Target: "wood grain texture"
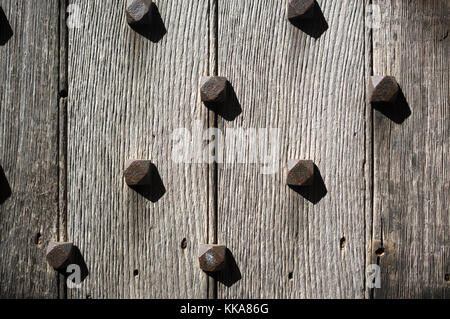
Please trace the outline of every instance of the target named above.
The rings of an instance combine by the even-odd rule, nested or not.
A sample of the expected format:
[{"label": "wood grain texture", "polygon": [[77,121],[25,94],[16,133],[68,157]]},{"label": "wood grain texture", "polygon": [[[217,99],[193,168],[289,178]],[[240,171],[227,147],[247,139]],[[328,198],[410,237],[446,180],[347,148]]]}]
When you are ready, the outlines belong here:
[{"label": "wood grain texture", "polygon": [[[261,175],[261,165],[246,164],[224,165],[219,168],[219,204],[218,217],[219,243],[227,245],[233,253],[243,278],[230,288],[219,284],[219,298],[365,298],[365,259],[366,253],[365,222],[367,182],[366,132],[367,126],[365,95],[365,74],[366,70],[364,16],[364,1],[318,1],[330,28],[317,41],[293,26],[286,20],[286,1],[219,0],[219,28],[218,47],[219,75],[226,76],[232,82],[244,112],[233,122],[218,121],[221,128],[279,128],[281,133],[279,145],[280,169],[275,175]],[[315,206],[285,186],[287,161],[293,159],[311,159],[317,164],[329,193]],[[233,152],[237,145],[226,145],[227,152]],[[341,248],[341,241],[345,236],[345,247]],[[254,154],[246,152],[247,159]]]},{"label": "wood grain texture", "polygon": [[[159,43],[153,43],[131,30],[126,24],[125,1],[105,1],[70,1],[80,7],[84,27],[69,30],[68,165],[68,237],[80,248],[90,272],[81,289],[69,291],[69,298],[203,298],[207,296],[207,278],[198,267],[197,251],[198,243],[208,241],[208,182],[209,166],[176,164],[172,160],[172,148],[171,133],[178,128],[191,128],[194,120],[201,120],[206,128],[208,121],[207,109],[200,104],[199,87],[202,75],[208,75],[209,7],[207,0],[194,0],[156,1],[168,32]],[[126,186],[122,176],[125,163],[127,159],[150,159],[158,168],[167,192],[157,204],[150,202]],[[183,250],[180,245],[185,237],[188,247]]]},{"label": "wood grain texture", "polygon": [[379,112],[375,112],[374,125],[374,153],[375,159],[373,252],[384,247],[385,253],[381,259],[372,254],[372,263],[380,262],[382,274],[382,288],[375,290],[375,298],[448,298],[450,294],[449,282],[444,279],[450,271],[450,231],[449,208],[450,204],[448,168],[450,164],[449,155],[449,77],[448,0],[418,1],[397,0],[385,1],[375,0],[374,4],[379,5],[383,14],[381,28],[373,30],[373,62],[374,74],[388,74],[396,77],[402,88],[412,114],[402,125],[395,124]]},{"label": "wood grain texture", "polygon": [[[286,0],[155,0],[168,33],[156,44],[132,31],[125,22],[125,0],[90,1],[86,0],[33,1],[0,0],[14,34],[0,49],[0,164],[12,189],[12,196],[0,205],[0,298],[449,298],[450,292],[449,154],[448,0],[317,0],[330,27],[317,41],[286,21]],[[279,128],[279,168],[276,174],[262,175],[263,164],[177,164],[171,159],[175,143],[170,136],[176,128],[192,129],[195,119],[210,127],[218,126],[228,139],[232,128]],[[367,81],[370,74],[393,75],[398,79],[413,114],[403,123],[397,125],[367,104]],[[68,289],[45,261],[45,248],[50,240],[71,240],[80,248],[90,273],[80,289]],[[234,121],[226,121],[208,111],[200,102],[199,90],[202,75],[226,75],[233,85],[244,112]],[[242,278],[229,287],[207,276],[198,268],[197,251],[199,243],[224,243],[232,251]],[[127,159],[150,159],[156,164],[168,193],[154,204],[126,186],[122,173]],[[311,159],[317,164],[328,193],[315,205],[285,186],[287,162],[292,159]],[[246,131],[237,135],[246,143],[242,148],[234,140],[225,145],[225,156],[242,150],[245,162],[274,146],[246,140]],[[366,270],[372,264],[381,266],[381,289],[367,289]],[[380,7],[382,15],[381,28],[370,29],[367,24],[369,3]],[[66,29],[66,21],[71,25],[79,18],[82,26]],[[68,97],[57,98],[60,91],[68,91]]]},{"label": "wood grain texture", "polygon": [[58,196],[58,62],[59,55],[58,38],[59,9],[57,1],[36,1],[0,0],[0,4],[6,15],[14,34],[5,45],[0,47],[0,164],[4,169],[12,190],[12,195],[0,208],[0,298],[54,298],[58,297],[57,276],[47,264],[45,258],[45,247],[50,240],[57,240]]}]

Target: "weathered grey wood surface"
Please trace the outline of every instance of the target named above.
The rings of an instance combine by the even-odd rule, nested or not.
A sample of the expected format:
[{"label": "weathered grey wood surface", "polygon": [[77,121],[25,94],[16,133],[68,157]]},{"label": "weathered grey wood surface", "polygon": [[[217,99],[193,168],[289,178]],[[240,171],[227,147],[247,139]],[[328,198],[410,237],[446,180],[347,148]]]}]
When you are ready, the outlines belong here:
[{"label": "weathered grey wood surface", "polygon": [[[448,5],[446,0],[419,1],[397,0],[318,0],[330,28],[316,41],[286,21],[286,0],[155,0],[168,33],[156,44],[137,34],[126,25],[123,0],[94,1],[90,0],[32,1],[0,0],[15,34],[0,50],[0,161],[14,193],[0,208],[0,297],[95,298],[374,298],[449,297],[449,211],[448,140],[449,134]],[[279,170],[273,175],[261,175],[263,164],[177,164],[171,159],[175,143],[170,137],[176,128],[192,129],[196,119],[206,127],[218,126],[226,139],[228,128],[280,128]],[[367,79],[373,73],[397,76],[413,114],[400,126],[372,109],[367,103]],[[79,289],[67,289],[45,262],[44,249],[49,240],[72,240],[84,256],[90,274]],[[244,112],[231,122],[209,113],[200,102],[199,91],[202,76],[210,74],[226,75],[232,83]],[[230,286],[214,282],[197,268],[197,246],[203,242],[226,244],[232,251],[242,278]],[[150,159],[156,164],[168,192],[155,204],[125,186],[122,174],[126,159]],[[292,159],[312,159],[317,163],[328,193],[315,205],[285,186],[287,162]],[[378,264],[382,271],[381,290],[367,288],[366,272],[371,264]],[[370,29],[367,23],[372,3],[380,6],[383,16],[381,28]],[[233,141],[225,147],[225,155],[241,150]],[[66,29],[65,12],[69,4],[71,27]],[[68,89],[68,97],[58,100],[58,91]],[[255,155],[245,149],[244,158]],[[81,25],[73,25],[79,15]]]},{"label": "weathered grey wood surface", "polygon": [[[219,0],[219,74],[227,76],[233,84],[243,109],[242,115],[233,122],[220,121],[221,128],[279,128],[281,133],[280,146],[280,169],[273,175],[261,175],[261,165],[225,165],[219,169],[219,205],[218,218],[219,242],[227,245],[232,249],[243,279],[231,288],[219,285],[219,298],[364,298],[366,164],[365,135],[366,127],[364,1],[319,1],[330,28],[316,41],[286,21],[286,1]],[[323,177],[328,193],[316,206],[286,187],[286,165],[290,159],[310,159],[315,161]],[[346,246],[341,250],[340,242],[345,236]],[[226,145],[231,151],[235,145]]]},{"label": "weathered grey wood surface", "polygon": [[[208,1],[156,1],[168,33],[159,43],[153,43],[132,31],[126,24],[124,1],[72,1],[80,6],[84,27],[70,30],[69,44],[68,159],[68,237],[78,245],[85,258],[90,274],[82,289],[69,291],[69,297],[77,298],[89,296],[93,298],[205,298],[207,291],[207,278],[198,268],[196,260],[198,242],[207,242],[208,190],[208,166],[176,164],[172,161],[172,148],[171,133],[178,128],[191,128],[194,120],[203,121],[207,125],[207,110],[200,104],[198,90],[202,76],[208,73],[209,26]],[[152,203],[127,187],[123,179],[123,168],[127,159],[151,159],[158,168],[167,192],[159,202]],[[184,238],[187,242],[187,248],[183,250],[180,246]]]},{"label": "weathered grey wood surface", "polygon": [[[450,242],[449,197],[450,181],[448,173],[450,124],[449,117],[449,77],[448,0],[420,1],[377,1],[373,3],[380,5],[383,15],[381,28],[373,30],[373,74],[390,74],[397,78],[403,90],[412,114],[402,125],[397,125],[376,111],[374,119],[374,213],[372,262],[379,262],[382,272],[382,288],[375,290],[375,298],[449,298],[450,288],[447,277],[450,272]],[[380,248],[384,248],[384,256],[380,258],[374,253]]]},{"label": "weathered grey wood surface", "polygon": [[59,42],[58,23],[59,6],[57,1],[35,1],[1,0],[0,4],[13,31],[13,36],[0,49],[0,164],[4,170],[13,195],[0,206],[0,298],[54,298],[58,297],[57,276],[46,263],[44,249],[49,240],[58,240],[57,222],[58,218],[58,84]]}]

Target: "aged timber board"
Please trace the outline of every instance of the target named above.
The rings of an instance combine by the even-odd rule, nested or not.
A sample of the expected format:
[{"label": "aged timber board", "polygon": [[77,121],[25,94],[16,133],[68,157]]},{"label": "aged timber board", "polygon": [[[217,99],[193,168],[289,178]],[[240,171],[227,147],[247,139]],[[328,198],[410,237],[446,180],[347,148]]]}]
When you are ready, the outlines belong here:
[{"label": "aged timber board", "polygon": [[[0,0],[2,10],[0,60],[0,169],[4,171],[11,194],[0,206],[0,298],[58,298],[57,276],[47,264],[45,258],[45,247],[49,241],[58,239],[58,95],[59,34],[58,29],[59,10],[58,1],[34,1]],[[4,38],[6,29],[12,32]],[[4,180],[0,189],[5,190]]]},{"label": "aged timber board", "polygon": [[403,0],[377,1],[373,3],[380,6],[382,17],[379,28],[373,28],[373,74],[387,74],[395,76],[399,82],[406,100],[394,115],[394,120],[398,120],[396,114],[411,114],[399,125],[377,111],[374,116],[374,210],[372,262],[381,266],[381,288],[374,291],[374,298],[448,298],[450,294],[448,275],[450,271],[450,228],[449,209],[450,205],[449,150],[450,125],[449,118],[449,77],[448,0],[410,1]]},{"label": "aged timber board", "polygon": [[[366,232],[365,217],[369,162],[366,156],[366,126],[368,122],[365,99],[365,56],[364,1],[318,1],[329,28],[317,41],[286,21],[286,1],[223,0],[218,2],[219,21],[218,52],[219,74],[228,77],[233,84],[243,111],[235,121],[219,120],[219,127],[225,131],[230,128],[280,128],[280,141],[267,139],[259,149],[279,156],[279,169],[275,174],[263,175],[261,165],[224,164],[219,167],[218,190],[218,242],[230,247],[243,278],[230,287],[219,283],[218,296],[224,298],[362,298],[365,294],[365,276]],[[318,165],[324,184],[309,200],[285,186],[287,162],[293,159],[311,159]],[[252,144],[243,131],[239,136],[244,142],[244,155],[251,161],[252,152],[245,149]],[[227,151],[232,152],[240,146],[233,142],[226,145]]]},{"label": "aged timber board", "polygon": [[[69,30],[68,163],[68,238],[81,248],[89,273],[80,290],[69,291],[69,298],[205,298],[207,294],[207,277],[199,270],[196,260],[198,242],[207,242],[208,190],[209,165],[176,164],[172,159],[173,142],[170,135],[177,128],[191,128],[194,121],[199,120],[207,127],[208,112],[200,103],[198,89],[202,76],[209,73],[209,4],[207,0],[195,1],[176,0],[172,1],[155,1],[167,32],[159,41],[155,43],[131,30],[126,23],[125,1],[71,1],[70,4],[78,5],[82,18],[82,27]],[[158,168],[167,193],[155,204],[127,187],[122,176],[127,159],[150,159]],[[184,239],[188,247],[182,249]]]}]

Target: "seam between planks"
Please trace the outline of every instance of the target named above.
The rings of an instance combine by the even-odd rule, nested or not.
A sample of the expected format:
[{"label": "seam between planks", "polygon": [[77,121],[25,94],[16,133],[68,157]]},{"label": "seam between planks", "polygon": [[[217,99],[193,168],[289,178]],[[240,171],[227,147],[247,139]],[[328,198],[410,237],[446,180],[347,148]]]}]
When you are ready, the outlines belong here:
[{"label": "seam between planks", "polygon": [[[363,287],[364,295],[363,293],[364,299],[373,299],[373,289],[367,287],[367,276],[368,264],[372,257],[373,228],[374,210],[374,165],[375,161],[374,154],[374,111],[370,104],[368,94],[368,86],[370,78],[373,74],[373,65],[374,59],[373,52],[373,30],[372,26],[368,26],[364,20],[364,29],[369,28],[368,32],[364,31],[366,37],[367,36],[364,48],[365,52],[364,54],[366,59],[364,76],[365,88],[364,96],[366,107],[366,118],[365,122],[366,126],[365,132],[366,132],[365,142],[366,164],[370,167],[365,169],[366,183],[365,206],[366,212],[364,215],[364,234],[365,240],[364,245],[365,249],[364,256]],[[368,15],[367,7],[372,7],[373,3],[373,0],[367,0],[364,5],[363,12],[363,19],[367,19]]]},{"label": "seam between planks", "polygon": [[[210,167],[210,177],[208,180],[208,200],[209,206],[207,220],[208,229],[207,230],[208,240],[210,244],[218,244],[218,169],[218,165],[215,161]],[[208,36],[209,52],[208,56],[209,60],[208,72],[208,76],[218,76],[218,19],[219,15],[218,8],[218,0],[210,0],[208,4],[209,6],[209,29]],[[217,280],[216,280],[208,276],[207,295],[208,299],[217,299],[218,295],[218,289]],[[218,128],[218,116],[214,113],[210,111],[208,114],[208,125],[213,128]],[[216,138],[214,142],[216,150],[218,142]]]},{"label": "seam between planks", "polygon": [[[58,241],[67,241],[67,153],[68,138],[67,133],[67,104],[68,82],[68,29],[66,23],[67,0],[59,0],[58,41],[59,53],[58,57],[59,61],[58,66],[58,139],[58,214],[56,227],[58,236]],[[67,299],[67,289],[63,276],[58,275],[58,299]]]},{"label": "seam between planks", "polygon": [[[370,119],[365,123],[369,123],[370,127],[370,150],[371,148],[370,163],[371,166],[370,171],[370,179],[371,187],[370,191],[371,207],[370,211],[371,217],[371,224],[369,229],[367,226],[367,222],[365,219],[365,237],[367,241],[367,232],[370,231],[370,242],[365,244],[365,248],[369,249],[370,246],[370,252],[372,253],[373,224],[374,214],[374,185],[375,181],[374,178],[375,170],[374,166],[375,162],[374,151],[374,111],[368,102],[367,90],[368,82],[366,82],[366,101],[369,105],[369,113]],[[369,33],[369,42],[370,46],[369,59],[369,70],[365,73],[373,76],[374,71],[373,67],[374,63],[373,48],[373,29],[371,26]],[[366,259],[364,265],[364,286],[366,290],[367,284],[366,280],[367,276],[367,250],[365,256]],[[373,290],[372,288],[369,294],[368,299],[373,299]],[[369,0],[369,4],[372,8],[373,0]],[[366,16],[366,6],[364,9],[364,19]],[[366,79],[366,81],[370,81],[370,79]]]}]

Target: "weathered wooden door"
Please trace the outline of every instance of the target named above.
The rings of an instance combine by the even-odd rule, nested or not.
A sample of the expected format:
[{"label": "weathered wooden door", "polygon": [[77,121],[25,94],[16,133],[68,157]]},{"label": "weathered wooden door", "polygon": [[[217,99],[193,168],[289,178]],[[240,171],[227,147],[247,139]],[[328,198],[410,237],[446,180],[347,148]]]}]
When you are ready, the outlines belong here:
[{"label": "weathered wooden door", "polygon": [[[0,297],[89,298],[383,298],[448,297],[450,292],[449,189],[449,136],[448,1],[444,0],[317,0],[326,23],[316,39],[286,21],[286,0],[155,0],[162,20],[161,38],[145,39],[128,27],[124,13],[125,1],[51,0],[34,1],[0,0],[2,33],[0,53],[0,178],[3,193],[11,192],[0,206]],[[180,127],[190,130],[197,124],[217,128],[226,135],[227,130],[276,129],[280,132],[278,147],[279,169],[275,174],[261,175],[261,166],[249,163],[205,164],[181,164],[173,161],[173,132]],[[400,125],[376,111],[367,102],[369,77],[375,74],[396,76],[402,88],[412,114]],[[64,282],[46,263],[45,249],[48,242],[70,240],[80,249],[90,273],[79,289],[66,289]],[[217,116],[201,104],[199,90],[204,75],[225,75],[232,84],[243,112],[232,122]],[[157,166],[167,192],[156,204],[127,188],[122,175],[126,159],[151,159]],[[197,266],[198,244],[216,242],[228,246],[236,261],[238,276],[229,286],[208,277]],[[293,159],[312,159],[316,164],[325,185],[318,201],[306,199],[286,186],[286,164]],[[374,289],[368,279],[375,269],[381,269],[381,287]]]}]

